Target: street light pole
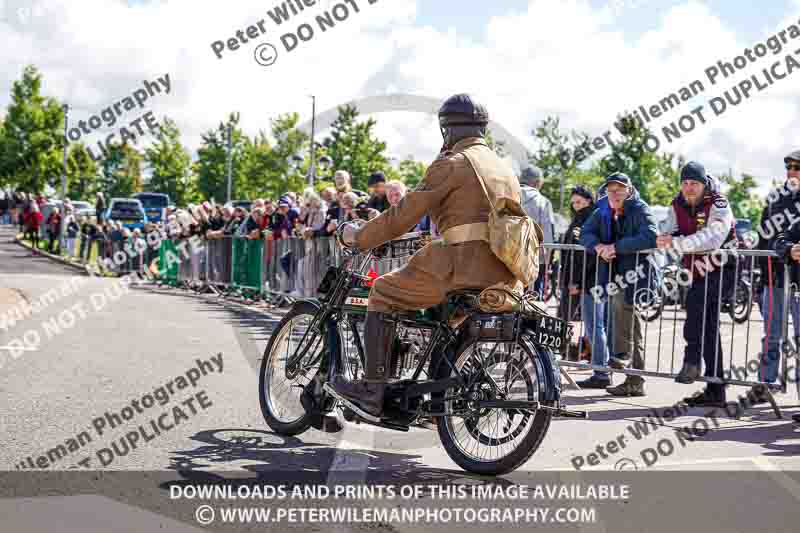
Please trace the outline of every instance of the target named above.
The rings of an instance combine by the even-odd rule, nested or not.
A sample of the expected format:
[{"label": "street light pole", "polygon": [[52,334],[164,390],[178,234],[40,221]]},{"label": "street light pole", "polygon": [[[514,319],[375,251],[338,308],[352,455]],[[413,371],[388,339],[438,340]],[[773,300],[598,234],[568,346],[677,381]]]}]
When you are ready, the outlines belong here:
[{"label": "street light pole", "polygon": [[62,173],[61,188],[61,199],[62,203],[61,210],[61,220],[59,240],[60,244],[58,249],[63,252],[65,245],[65,226],[66,208],[65,204],[67,192],[67,164],[69,140],[67,136],[68,128],[68,119],[69,105],[64,103],[64,140]]},{"label": "street light pole", "polygon": [[315,95],[309,95],[312,99],[312,125],[311,132],[310,155],[309,180],[309,184],[312,190],[314,186],[316,166],[315,147]]},{"label": "street light pole", "polygon": [[227,171],[227,196],[226,203],[230,203],[231,199],[232,189],[232,125],[229,122],[227,130],[227,159],[226,163]]}]

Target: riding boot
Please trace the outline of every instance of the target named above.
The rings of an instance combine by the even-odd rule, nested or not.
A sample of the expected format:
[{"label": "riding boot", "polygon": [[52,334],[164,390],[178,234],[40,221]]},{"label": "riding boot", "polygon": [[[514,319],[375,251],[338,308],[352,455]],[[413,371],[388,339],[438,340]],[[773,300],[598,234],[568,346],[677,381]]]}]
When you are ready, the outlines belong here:
[{"label": "riding boot", "polygon": [[383,409],[384,393],[390,375],[391,351],[396,336],[396,323],[388,313],[368,311],[365,323],[365,379],[354,382],[345,381],[340,375],[332,384],[334,390],[346,399],[355,403],[374,416],[380,416]]}]

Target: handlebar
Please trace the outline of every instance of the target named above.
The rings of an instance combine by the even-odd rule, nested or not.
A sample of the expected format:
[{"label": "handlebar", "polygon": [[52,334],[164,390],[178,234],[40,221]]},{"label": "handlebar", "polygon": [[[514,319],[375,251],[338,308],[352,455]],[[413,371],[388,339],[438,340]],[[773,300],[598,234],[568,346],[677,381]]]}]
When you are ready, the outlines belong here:
[{"label": "handlebar", "polygon": [[396,243],[417,240],[425,237],[430,236],[430,232],[423,232],[410,232],[402,235],[383,244]]}]

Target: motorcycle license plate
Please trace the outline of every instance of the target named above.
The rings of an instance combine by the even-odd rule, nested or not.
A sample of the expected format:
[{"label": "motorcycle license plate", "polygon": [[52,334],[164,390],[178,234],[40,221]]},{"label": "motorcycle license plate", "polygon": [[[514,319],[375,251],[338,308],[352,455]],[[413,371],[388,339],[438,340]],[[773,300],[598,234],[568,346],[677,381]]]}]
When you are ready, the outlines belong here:
[{"label": "motorcycle license plate", "polygon": [[545,315],[540,315],[533,319],[535,326],[533,329],[533,340],[535,343],[550,349],[554,352],[560,353],[564,351],[565,346],[572,333],[572,325],[560,319]]}]

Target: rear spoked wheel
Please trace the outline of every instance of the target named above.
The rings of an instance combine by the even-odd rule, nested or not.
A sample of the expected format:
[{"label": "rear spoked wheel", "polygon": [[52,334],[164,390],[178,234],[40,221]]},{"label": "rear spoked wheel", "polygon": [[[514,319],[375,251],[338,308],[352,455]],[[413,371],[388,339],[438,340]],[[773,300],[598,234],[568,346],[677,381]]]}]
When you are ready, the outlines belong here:
[{"label": "rear spoked wheel", "polygon": [[[444,395],[445,410],[454,414],[440,417],[437,425],[441,441],[448,455],[464,470],[481,475],[500,475],[516,469],[526,462],[538,448],[548,429],[552,415],[550,410],[538,408],[518,409],[496,408],[480,408],[478,401],[539,401],[545,405],[545,382],[532,347],[524,343],[474,340],[469,342],[457,353],[454,366],[466,382],[466,388],[451,388]],[[454,372],[446,371],[443,377]]]}]

